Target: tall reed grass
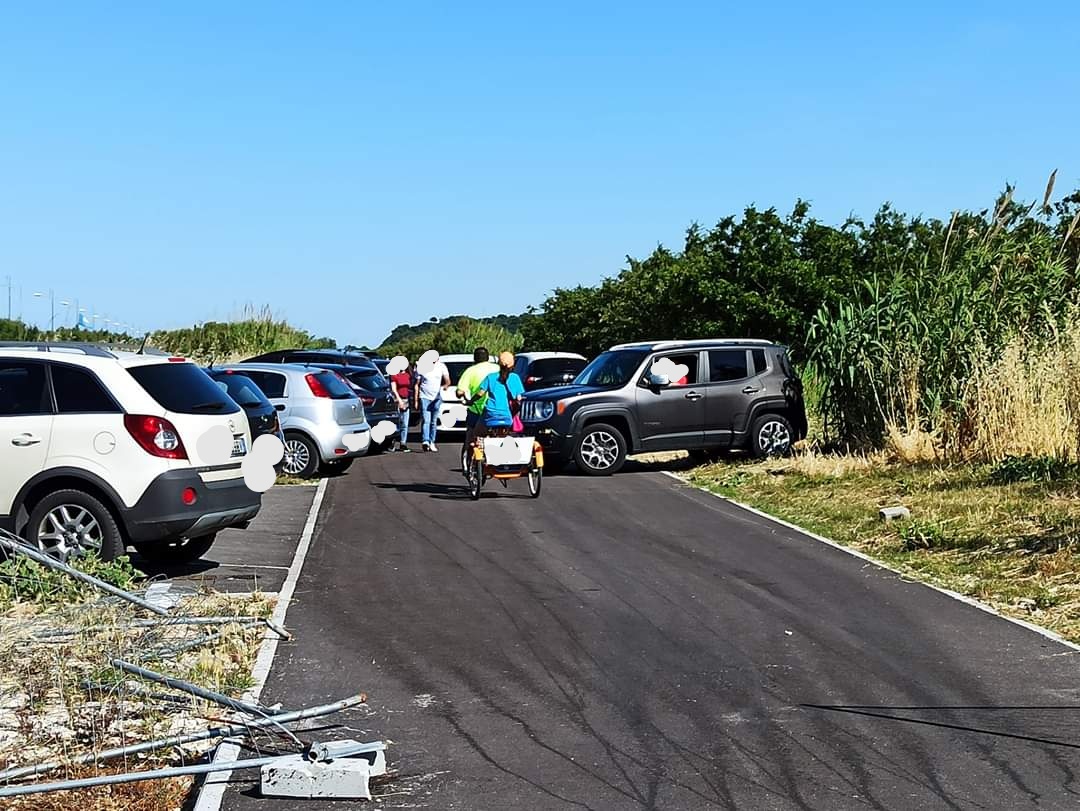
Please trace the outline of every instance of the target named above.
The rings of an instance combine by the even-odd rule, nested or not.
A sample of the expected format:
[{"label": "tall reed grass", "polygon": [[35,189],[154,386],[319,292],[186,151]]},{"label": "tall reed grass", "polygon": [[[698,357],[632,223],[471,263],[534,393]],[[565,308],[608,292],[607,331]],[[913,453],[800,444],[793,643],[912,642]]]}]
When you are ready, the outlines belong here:
[{"label": "tall reed grass", "polygon": [[1078,262],[1075,240],[1049,217],[1052,177],[1041,207],[1014,202],[1011,188],[999,199],[991,215],[955,214],[946,229],[925,228],[917,221],[875,223],[875,228],[889,230],[893,248],[872,278],[865,279],[842,304],[818,311],[810,330],[811,355],[808,374],[814,380],[826,436],[845,447],[888,446],[902,457],[965,457],[998,458],[1007,453],[1047,453],[1059,456],[1075,453],[1077,438],[1075,419],[1080,389],[1077,362],[1068,358],[1077,348]]}]

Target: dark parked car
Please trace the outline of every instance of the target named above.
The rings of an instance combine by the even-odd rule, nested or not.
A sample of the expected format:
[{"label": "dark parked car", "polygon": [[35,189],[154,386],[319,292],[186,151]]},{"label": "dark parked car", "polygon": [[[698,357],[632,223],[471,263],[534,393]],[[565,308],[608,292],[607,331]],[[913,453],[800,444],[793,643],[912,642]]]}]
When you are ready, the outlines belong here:
[{"label": "dark parked car", "polygon": [[578,354],[561,352],[529,352],[516,355],[515,371],[523,382],[526,391],[571,384],[588,363],[586,358]]},{"label": "dark parked car", "polygon": [[[369,424],[373,427],[383,420],[389,420],[397,424],[399,415],[396,399],[392,392],[390,383],[375,366],[347,365],[331,363],[309,363],[308,365],[333,371],[343,377],[361,399]],[[382,450],[391,444],[392,438],[379,443],[372,443],[373,448]]]},{"label": "dark parked car", "polygon": [[309,363],[313,364],[324,363],[375,367],[367,354],[358,350],[342,349],[288,349],[273,351],[247,359],[242,363]]},{"label": "dark parked car", "polygon": [[786,347],[768,341],[720,339],[631,343],[615,346],[589,363],[571,386],[527,392],[520,414],[528,432],[534,433],[554,462],[574,460],[579,470],[590,475],[610,475],[621,468],[628,453],[676,450],[688,450],[696,454],[742,449],[756,456],[787,454],[795,442],[806,437],[807,423],[801,383],[791,366]]},{"label": "dark parked car", "polygon": [[277,413],[274,407],[255,383],[242,373],[231,370],[210,369],[203,369],[228,395],[232,400],[242,407],[249,423],[252,444],[261,434],[273,434],[284,442],[284,438]]}]

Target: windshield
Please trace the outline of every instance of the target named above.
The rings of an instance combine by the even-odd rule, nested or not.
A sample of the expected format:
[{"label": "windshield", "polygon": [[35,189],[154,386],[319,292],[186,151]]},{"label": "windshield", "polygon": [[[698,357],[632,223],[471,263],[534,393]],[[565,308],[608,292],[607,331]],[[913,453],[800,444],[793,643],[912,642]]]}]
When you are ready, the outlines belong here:
[{"label": "windshield", "polygon": [[252,380],[241,374],[225,371],[227,372],[215,372],[210,375],[225,392],[229,395],[234,402],[246,409],[272,408],[270,403]]},{"label": "windshield", "polygon": [[444,362],[448,369],[451,385],[456,385],[462,373],[468,368],[473,365],[472,361],[461,362],[461,361]]},{"label": "windshield", "polygon": [[604,351],[585,367],[574,381],[574,385],[582,385],[604,387],[624,386],[634,375],[648,354],[648,350],[629,350]]}]

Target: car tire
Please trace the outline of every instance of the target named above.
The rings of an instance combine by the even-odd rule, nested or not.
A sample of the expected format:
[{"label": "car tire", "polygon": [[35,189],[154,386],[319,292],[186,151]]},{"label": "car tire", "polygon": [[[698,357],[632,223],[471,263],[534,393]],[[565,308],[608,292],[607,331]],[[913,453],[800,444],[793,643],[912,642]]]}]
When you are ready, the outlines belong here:
[{"label": "car tire", "polygon": [[311,478],[315,476],[320,466],[319,450],[313,441],[303,434],[295,433],[287,433],[285,439],[285,453],[283,461],[283,469],[286,474],[303,478]]},{"label": "car tire", "polygon": [[794,432],[790,421],[782,415],[769,413],[758,417],[753,423],[750,434],[749,451],[752,456],[759,459],[770,457],[786,456],[791,452],[794,441]]},{"label": "car tire", "polygon": [[579,471],[587,475],[600,476],[613,474],[619,471],[625,463],[627,452],[627,443],[621,432],[609,424],[601,423],[593,423],[584,428],[574,447],[574,460]]},{"label": "car tire", "polygon": [[155,543],[137,544],[135,548],[143,558],[150,562],[161,565],[172,565],[192,562],[202,557],[208,552],[216,538],[216,533],[208,535],[177,541],[164,541]]},{"label": "car tire", "polygon": [[[66,489],[49,494],[38,502],[30,512],[26,533],[28,542],[40,550],[62,561],[93,550],[101,560],[108,561],[123,556],[126,550],[123,535],[113,514],[98,498],[81,490]],[[60,537],[60,533],[78,533],[81,539]],[[54,532],[59,536],[54,539],[50,537]]]}]

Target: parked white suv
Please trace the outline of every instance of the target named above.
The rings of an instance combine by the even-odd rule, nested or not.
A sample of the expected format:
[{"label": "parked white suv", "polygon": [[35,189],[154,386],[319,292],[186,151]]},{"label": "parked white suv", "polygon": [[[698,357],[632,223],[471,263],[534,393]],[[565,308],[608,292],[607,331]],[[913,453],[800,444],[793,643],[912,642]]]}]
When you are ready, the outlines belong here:
[{"label": "parked white suv", "polygon": [[[449,417],[444,416],[450,411],[452,406],[460,406],[461,402],[456,393],[456,387],[462,373],[469,367],[475,364],[472,353],[468,354],[451,354],[441,355],[440,359],[447,367],[451,383],[449,387],[443,389],[439,431],[446,432],[464,432],[466,428],[466,418],[459,413],[457,418],[451,425]],[[448,427],[442,427],[445,422]]]},{"label": "parked white suv", "polygon": [[[246,486],[239,466],[252,441],[244,412],[194,363],[168,355],[113,351],[94,344],[0,342],[0,526],[17,532],[44,551],[61,559],[93,550],[106,560],[122,555],[130,544],[146,558],[160,562],[182,562],[203,556],[220,529],[246,526],[260,510],[261,496]],[[198,441],[214,426],[226,426],[234,440],[230,458],[226,463],[200,455],[208,448]]]}]

